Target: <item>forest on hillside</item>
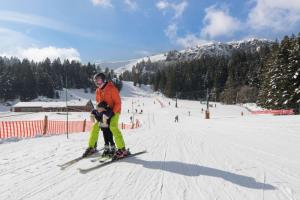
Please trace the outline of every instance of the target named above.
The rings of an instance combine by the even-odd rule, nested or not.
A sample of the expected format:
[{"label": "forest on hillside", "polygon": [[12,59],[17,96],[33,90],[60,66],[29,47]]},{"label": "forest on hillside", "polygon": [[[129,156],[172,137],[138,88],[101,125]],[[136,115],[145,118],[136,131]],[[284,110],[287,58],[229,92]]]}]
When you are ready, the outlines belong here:
[{"label": "forest on hillside", "polygon": [[[103,70],[94,64],[83,64],[77,61],[64,60],[62,63],[59,58],[51,62],[48,58],[41,62],[36,62],[25,59],[21,60],[17,58],[0,57],[0,101],[3,101],[15,99],[19,99],[22,101],[30,101],[40,96],[44,96],[50,98],[59,98],[58,90],[62,90],[64,88],[84,88],[86,92],[93,92],[95,89],[95,85],[93,81],[93,76],[96,72],[100,72]],[[106,68],[103,72],[106,74],[108,80],[114,79],[114,81],[118,88],[121,89],[122,83],[115,78],[116,76],[113,71]]]},{"label": "forest on hillside", "polygon": [[200,58],[189,61],[172,60],[168,61],[168,57],[172,57],[173,51],[169,52],[166,61],[153,62],[149,59],[136,64],[131,71],[125,71],[122,75],[122,79],[133,81],[135,85],[144,84],[152,84],[154,91],[160,91],[170,98],[176,97],[186,99],[206,99],[208,92],[210,100],[219,101],[228,104],[255,102],[259,105],[265,108],[280,109],[286,109],[291,108],[299,111],[300,97],[300,32],[297,36],[285,36],[280,42],[276,41],[273,45],[263,47],[254,52],[244,51],[242,49],[234,50],[230,56],[206,55]]}]

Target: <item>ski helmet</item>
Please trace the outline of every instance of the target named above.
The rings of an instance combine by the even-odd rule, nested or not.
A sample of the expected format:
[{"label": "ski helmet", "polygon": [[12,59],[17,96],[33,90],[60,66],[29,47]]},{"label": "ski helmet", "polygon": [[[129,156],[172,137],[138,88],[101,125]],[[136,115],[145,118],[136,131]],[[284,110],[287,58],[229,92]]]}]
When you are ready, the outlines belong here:
[{"label": "ski helmet", "polygon": [[93,78],[93,79],[97,86],[97,79],[101,79],[104,83],[106,80],[105,74],[100,72],[100,73],[95,74]]}]

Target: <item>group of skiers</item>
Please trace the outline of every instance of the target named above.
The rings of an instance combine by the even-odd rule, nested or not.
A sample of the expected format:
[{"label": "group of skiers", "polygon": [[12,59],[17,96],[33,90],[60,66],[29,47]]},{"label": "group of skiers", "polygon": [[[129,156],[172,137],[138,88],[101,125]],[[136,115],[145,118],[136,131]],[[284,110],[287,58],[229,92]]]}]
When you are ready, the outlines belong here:
[{"label": "group of skiers", "polygon": [[107,80],[104,73],[97,73],[94,77],[94,81],[97,87],[96,92],[96,98],[97,108],[91,112],[91,119],[94,123],[91,129],[90,134],[88,146],[82,157],[86,157],[93,154],[93,153],[97,152],[97,146],[98,136],[100,129],[102,130],[104,139],[104,149],[102,155],[112,157],[112,159],[120,159],[130,154],[129,150],[125,148],[125,143],[121,132],[118,127],[118,123],[121,110],[121,100],[118,89],[114,85],[112,82]]}]

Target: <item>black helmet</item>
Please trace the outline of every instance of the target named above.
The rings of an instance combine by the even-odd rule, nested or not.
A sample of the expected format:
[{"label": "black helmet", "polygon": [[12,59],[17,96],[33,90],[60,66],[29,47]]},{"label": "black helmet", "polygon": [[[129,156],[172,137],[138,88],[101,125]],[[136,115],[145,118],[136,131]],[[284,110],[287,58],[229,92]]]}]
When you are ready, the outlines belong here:
[{"label": "black helmet", "polygon": [[96,79],[100,79],[98,78],[102,79],[103,82],[105,82],[106,78],[104,73],[100,72],[100,73],[95,74],[93,80],[96,81]]},{"label": "black helmet", "polygon": [[102,108],[107,109],[108,108],[108,104],[104,101],[103,101],[99,103],[98,102],[97,108]]}]

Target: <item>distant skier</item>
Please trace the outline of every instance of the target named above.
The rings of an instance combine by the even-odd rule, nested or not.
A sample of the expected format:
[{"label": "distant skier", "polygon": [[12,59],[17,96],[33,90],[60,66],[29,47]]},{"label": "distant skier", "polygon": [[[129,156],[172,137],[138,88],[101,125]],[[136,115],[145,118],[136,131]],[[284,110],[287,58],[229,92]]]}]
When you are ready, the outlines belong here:
[{"label": "distant skier", "polygon": [[177,114],[175,117],[175,124],[177,122],[178,123],[179,122],[179,118]]},{"label": "distant skier", "polygon": [[134,117],[130,116],[130,122],[133,123],[133,118]]},{"label": "distant skier", "polygon": [[[114,153],[113,159],[117,159],[122,158],[128,155],[129,151],[125,148],[125,143],[121,132],[118,127],[118,123],[121,110],[121,100],[118,89],[117,89],[111,81],[107,81],[104,73],[97,73],[94,77],[94,81],[98,88],[96,90],[96,100],[97,104],[101,102],[105,101],[112,110],[114,114],[111,119],[110,121],[109,128],[111,131],[113,135],[116,146],[118,150]],[[98,135],[97,131],[93,131],[90,137],[90,144],[95,144],[97,140],[98,136]],[[93,130],[94,128],[99,131],[99,127],[97,123],[95,123],[92,128]]]},{"label": "distant skier", "polygon": [[[112,134],[109,128],[109,125],[110,121],[114,114],[112,110],[106,103],[107,102],[102,102],[97,105],[97,109],[94,109],[91,113],[91,118],[94,123],[95,119],[99,122],[99,126],[101,129],[103,133],[104,143],[104,150],[102,156],[111,156],[115,154],[116,149]],[[83,157],[85,157],[95,152],[96,150],[95,148],[91,148],[89,147],[83,155]],[[92,133],[89,135],[93,135],[96,133]],[[96,142],[99,139],[97,138]]]}]

